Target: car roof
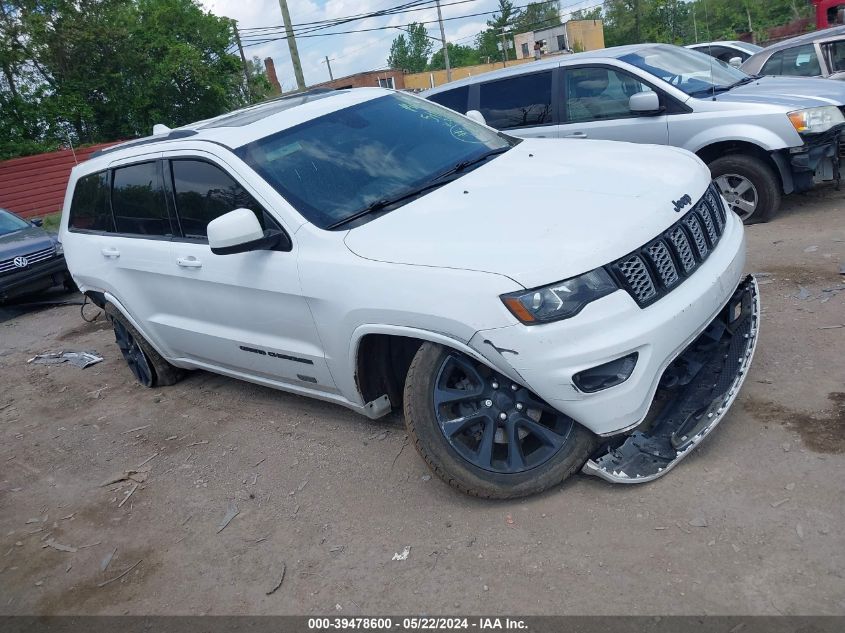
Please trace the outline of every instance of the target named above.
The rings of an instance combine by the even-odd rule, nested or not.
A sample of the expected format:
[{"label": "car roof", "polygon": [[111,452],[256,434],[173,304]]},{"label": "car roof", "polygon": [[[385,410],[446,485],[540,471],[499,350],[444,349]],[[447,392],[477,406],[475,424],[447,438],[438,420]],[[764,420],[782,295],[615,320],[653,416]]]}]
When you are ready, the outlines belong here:
[{"label": "car roof", "polygon": [[821,30],[813,31],[770,45],[764,49],[767,53],[791,47],[795,45],[807,42],[813,42],[841,36],[845,36],[845,26],[837,26]]},{"label": "car roof", "polygon": [[474,84],[480,81],[487,81],[517,75],[536,70],[551,69],[563,64],[568,65],[587,60],[605,59],[606,60],[617,59],[628,54],[651,47],[669,47],[676,48],[672,45],[655,43],[643,43],[606,48],[577,53],[556,56],[484,73],[444,84],[423,92],[423,96],[433,95],[443,91]]},{"label": "car roof", "polygon": [[174,142],[179,140],[206,141],[234,149],[275,132],[291,127],[337,110],[395,92],[391,90],[379,88],[357,88],[342,90],[319,89],[273,99],[212,118],[203,120],[160,133],[114,145],[94,153],[83,165],[96,164],[96,169],[103,169],[102,162],[117,160],[139,154],[166,150],[174,146]]},{"label": "car roof", "polygon": [[758,45],[752,43],[735,40],[724,40],[720,41],[703,42],[687,45],[686,48],[702,47],[707,46],[725,46],[743,49],[749,52],[757,52],[763,48]]}]

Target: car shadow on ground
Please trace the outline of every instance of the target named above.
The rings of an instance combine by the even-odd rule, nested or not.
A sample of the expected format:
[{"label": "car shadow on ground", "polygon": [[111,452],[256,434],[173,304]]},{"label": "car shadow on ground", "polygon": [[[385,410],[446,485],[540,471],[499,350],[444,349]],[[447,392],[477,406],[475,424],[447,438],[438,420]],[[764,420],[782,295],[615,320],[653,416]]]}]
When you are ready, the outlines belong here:
[{"label": "car shadow on ground", "polygon": [[76,291],[68,291],[60,286],[40,293],[11,300],[0,304],[0,323],[31,313],[52,308],[59,305],[83,305],[83,295]]}]

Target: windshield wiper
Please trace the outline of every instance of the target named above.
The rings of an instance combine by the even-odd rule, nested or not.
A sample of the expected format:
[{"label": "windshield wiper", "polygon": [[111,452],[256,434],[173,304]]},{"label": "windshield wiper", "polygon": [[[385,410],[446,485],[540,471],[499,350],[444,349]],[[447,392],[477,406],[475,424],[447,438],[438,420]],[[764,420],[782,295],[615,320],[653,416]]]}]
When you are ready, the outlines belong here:
[{"label": "windshield wiper", "polygon": [[381,210],[409,198],[415,197],[429,189],[436,188],[448,184],[449,180],[444,180],[440,176],[427,182],[422,185],[403,191],[395,195],[380,199],[373,202],[361,210],[347,217],[337,221],[327,227],[328,231],[334,229],[349,223],[362,217]]},{"label": "windshield wiper", "polygon": [[501,154],[511,149],[511,146],[499,148],[490,150],[474,158],[459,162],[451,168],[435,177],[435,180],[439,180],[463,171],[471,166],[482,162],[493,156]]},{"label": "windshield wiper", "polygon": [[405,190],[395,195],[380,199],[373,202],[359,211],[328,226],[328,230],[335,229],[367,215],[380,211],[399,202],[419,195],[430,189],[442,186],[451,181],[455,175],[460,173],[472,165],[477,164],[491,157],[508,151],[511,147],[504,147],[491,150],[471,159],[465,160],[458,163],[451,168],[433,178],[422,185]]},{"label": "windshield wiper", "polygon": [[741,79],[728,85],[718,85],[709,87],[709,88],[697,90],[690,94],[690,96],[705,95],[726,92],[738,86],[747,84],[760,78],[764,75],[751,75]]}]

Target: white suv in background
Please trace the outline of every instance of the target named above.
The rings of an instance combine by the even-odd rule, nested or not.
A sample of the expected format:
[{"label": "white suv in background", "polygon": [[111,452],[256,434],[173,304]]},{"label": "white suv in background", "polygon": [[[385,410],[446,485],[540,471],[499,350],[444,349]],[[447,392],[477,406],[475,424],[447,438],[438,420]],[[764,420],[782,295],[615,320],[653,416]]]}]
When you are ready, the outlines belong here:
[{"label": "white suv in background", "polygon": [[[510,138],[427,100],[382,89],[357,89],[285,98],[109,149],[73,169],[63,212],[61,234],[73,280],[112,318],[118,345],[136,378],[146,386],[172,384],[185,370],[203,369],[339,404],[375,419],[403,406],[408,431],[419,453],[440,478],[467,493],[487,497],[512,497],[544,490],[581,468],[612,481],[648,481],[669,470],[722,419],[746,375],[757,336],[759,308],[755,281],[743,277],[745,250],[742,222],[725,207],[700,159],[682,150],[611,143],[576,144]],[[659,391],[661,408],[645,420]]]}]

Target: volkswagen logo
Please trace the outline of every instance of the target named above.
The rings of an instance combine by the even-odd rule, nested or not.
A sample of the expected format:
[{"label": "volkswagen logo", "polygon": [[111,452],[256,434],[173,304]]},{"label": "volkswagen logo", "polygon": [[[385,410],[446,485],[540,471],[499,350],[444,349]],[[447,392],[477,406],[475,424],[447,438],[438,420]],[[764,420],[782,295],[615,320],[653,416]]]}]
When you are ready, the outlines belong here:
[{"label": "volkswagen logo", "polygon": [[28,259],[25,257],[15,257],[13,261],[14,265],[19,268],[25,268],[29,263]]}]

